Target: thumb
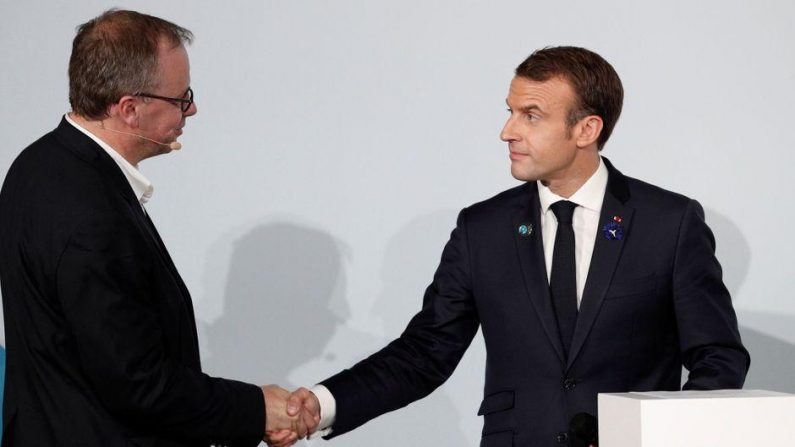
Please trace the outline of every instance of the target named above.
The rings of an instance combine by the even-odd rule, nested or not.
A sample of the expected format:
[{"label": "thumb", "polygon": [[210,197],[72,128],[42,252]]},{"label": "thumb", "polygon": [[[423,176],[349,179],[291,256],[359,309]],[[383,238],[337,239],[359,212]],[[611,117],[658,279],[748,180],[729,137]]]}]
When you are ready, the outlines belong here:
[{"label": "thumb", "polygon": [[291,394],[287,402],[287,412],[289,416],[296,416],[299,412],[301,408],[302,404],[302,399],[298,395],[300,390]]}]

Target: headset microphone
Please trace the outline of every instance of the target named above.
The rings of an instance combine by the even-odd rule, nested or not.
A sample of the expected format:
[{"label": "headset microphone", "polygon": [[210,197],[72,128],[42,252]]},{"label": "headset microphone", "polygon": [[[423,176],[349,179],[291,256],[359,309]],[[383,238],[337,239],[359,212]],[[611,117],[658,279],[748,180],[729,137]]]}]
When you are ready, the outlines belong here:
[{"label": "headset microphone", "polygon": [[172,150],[179,150],[182,148],[182,144],[177,141],[174,141],[169,143],[165,143],[154,140],[143,136],[138,134],[122,131],[117,130],[108,128],[103,126],[100,126],[100,128],[116,133],[129,135],[137,137],[160,145],[169,147]]}]

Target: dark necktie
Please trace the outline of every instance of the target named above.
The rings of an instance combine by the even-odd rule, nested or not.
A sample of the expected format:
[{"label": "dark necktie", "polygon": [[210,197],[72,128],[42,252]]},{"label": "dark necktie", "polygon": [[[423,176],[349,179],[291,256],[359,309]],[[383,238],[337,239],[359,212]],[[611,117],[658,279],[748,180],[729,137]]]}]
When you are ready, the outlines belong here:
[{"label": "dark necktie", "polygon": [[577,318],[577,299],[575,253],[575,240],[572,225],[573,212],[577,204],[567,201],[558,201],[550,206],[557,219],[558,225],[555,239],[550,280],[550,291],[562,342],[567,356],[570,347]]}]

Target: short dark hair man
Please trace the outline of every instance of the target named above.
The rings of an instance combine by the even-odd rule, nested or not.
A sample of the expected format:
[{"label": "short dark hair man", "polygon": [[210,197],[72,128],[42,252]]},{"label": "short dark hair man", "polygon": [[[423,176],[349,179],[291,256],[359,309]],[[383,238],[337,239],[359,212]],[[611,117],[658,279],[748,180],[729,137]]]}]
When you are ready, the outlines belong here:
[{"label": "short dark hair man", "polygon": [[244,446],[258,445],[267,431],[288,426],[303,434],[301,423],[286,418],[285,403],[287,392],[271,385],[264,387],[208,376],[201,371],[197,336],[191,298],[143,205],[152,195],[151,183],[136,169],[141,160],[179,148],[177,141],[187,120],[197,111],[190,85],[189,61],[184,45],[192,39],[190,31],[162,19],[135,12],[111,10],[79,27],[69,65],[71,111],[56,128],[24,150],[9,169],[0,197],[0,266],[8,359],[3,417],[3,446],[120,446],[125,445],[208,446],[211,442]]},{"label": "short dark hair man", "polygon": [[749,356],[741,341],[733,308],[714,253],[714,239],[697,201],[625,176],[599,155],[620,114],[624,92],[619,77],[607,61],[587,49],[572,47],[553,47],[536,51],[517,68],[507,98],[510,115],[500,136],[509,146],[512,176],[526,183],[463,210],[441,257],[441,263],[425,294],[422,308],[399,338],[374,355],[324,381],[310,392],[302,388],[294,394],[289,407],[305,406],[304,416],[324,411],[320,427],[330,438],[350,431],[381,414],[400,408],[430,393],[450,376],[478,329],[482,326],[487,353],[484,398],[478,414],[485,416],[481,446],[554,446],[568,443],[569,421],[577,412],[597,413],[597,392],[679,390],[682,365],[690,371],[684,389],[741,388],[749,365]]}]

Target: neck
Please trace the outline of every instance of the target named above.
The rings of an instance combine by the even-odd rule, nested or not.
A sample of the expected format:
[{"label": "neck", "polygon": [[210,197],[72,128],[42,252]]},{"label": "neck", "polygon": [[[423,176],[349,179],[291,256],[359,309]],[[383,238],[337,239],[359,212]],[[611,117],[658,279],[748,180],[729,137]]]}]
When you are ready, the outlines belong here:
[{"label": "neck", "polygon": [[135,133],[128,130],[111,118],[100,120],[90,119],[82,116],[74,112],[70,112],[69,116],[73,121],[104,142],[123,157],[128,162],[132,165],[137,167],[141,159],[136,155],[137,151],[134,145],[131,141],[132,136],[115,132],[107,129],[120,130],[126,132]]},{"label": "neck", "polygon": [[578,157],[575,161],[560,177],[547,180],[541,182],[557,195],[567,199],[577,192],[591,176],[595,173],[599,166],[600,160],[598,152],[587,152]]}]

